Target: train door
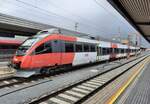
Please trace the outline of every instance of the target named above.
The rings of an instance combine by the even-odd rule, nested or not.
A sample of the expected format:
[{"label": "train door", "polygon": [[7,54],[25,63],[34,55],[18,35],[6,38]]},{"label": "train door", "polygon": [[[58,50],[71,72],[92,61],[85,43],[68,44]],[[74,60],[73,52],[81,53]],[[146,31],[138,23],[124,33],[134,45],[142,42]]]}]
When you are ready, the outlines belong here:
[{"label": "train door", "polygon": [[117,44],[111,43],[112,52],[110,56],[110,57],[113,61],[116,57],[116,54]]},{"label": "train door", "polygon": [[100,61],[101,51],[101,47],[97,46],[97,61]]},{"label": "train door", "polygon": [[68,41],[62,41],[62,45],[61,43],[62,47],[61,47],[63,52],[61,54],[61,64],[64,65],[70,65],[74,62],[73,61],[75,55],[74,50],[74,42]]},{"label": "train door", "polygon": [[75,54],[73,62],[74,67],[76,65],[84,64],[82,63],[84,63],[83,50],[84,52],[83,48],[83,44],[79,42],[75,43]]},{"label": "train door", "polygon": [[62,59],[63,45],[61,40],[53,40],[51,41],[52,47],[52,54],[53,52],[52,56],[54,59],[55,60],[53,64],[56,66],[62,65],[61,61]]}]

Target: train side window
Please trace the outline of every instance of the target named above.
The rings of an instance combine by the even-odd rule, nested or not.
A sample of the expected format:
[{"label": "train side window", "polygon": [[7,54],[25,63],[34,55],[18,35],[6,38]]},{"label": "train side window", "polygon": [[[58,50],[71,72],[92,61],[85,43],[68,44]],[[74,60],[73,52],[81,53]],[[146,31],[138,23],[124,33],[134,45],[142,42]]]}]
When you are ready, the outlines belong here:
[{"label": "train side window", "polygon": [[119,53],[119,49],[117,47],[116,49],[116,53],[118,54]]},{"label": "train side window", "polygon": [[37,54],[41,54],[41,53],[44,49],[44,44],[41,45],[35,49],[35,53]]},{"label": "train side window", "polygon": [[109,52],[109,48],[106,48],[106,53],[108,56]]},{"label": "train side window", "polygon": [[35,49],[35,53],[38,54],[51,53],[52,51],[51,42],[47,42],[43,44],[42,44],[38,47]]},{"label": "train side window", "polygon": [[119,53],[121,53],[121,48],[119,48]]},{"label": "train side window", "polygon": [[119,53],[119,48],[117,48],[117,53]]},{"label": "train side window", "polygon": [[107,48],[107,54],[110,54],[110,48]]},{"label": "train side window", "polygon": [[115,47],[114,49],[114,53],[117,53],[117,49]]},{"label": "train side window", "polygon": [[89,45],[88,44],[84,44],[84,52],[89,52]]},{"label": "train side window", "polygon": [[117,53],[120,53],[120,48],[117,48]]},{"label": "train side window", "polygon": [[109,48],[109,54],[112,54],[112,48]]},{"label": "train side window", "polygon": [[105,55],[107,55],[107,48],[103,48],[104,54]]},{"label": "train side window", "polygon": [[121,53],[124,53],[124,49],[121,49]]},{"label": "train side window", "polygon": [[102,55],[107,55],[107,48],[102,48]]},{"label": "train side window", "polygon": [[83,44],[75,44],[75,52],[83,52],[82,45]]},{"label": "train side window", "polygon": [[51,53],[52,51],[52,49],[51,42],[46,42],[44,45],[44,52],[42,53]]},{"label": "train side window", "polygon": [[107,56],[108,52],[108,48],[105,48],[105,53]]},{"label": "train side window", "polygon": [[96,50],[95,47],[95,45],[91,45],[90,47],[90,51],[93,52],[97,51]]},{"label": "train side window", "polygon": [[74,44],[72,43],[66,42],[65,45],[65,52],[74,52]]}]

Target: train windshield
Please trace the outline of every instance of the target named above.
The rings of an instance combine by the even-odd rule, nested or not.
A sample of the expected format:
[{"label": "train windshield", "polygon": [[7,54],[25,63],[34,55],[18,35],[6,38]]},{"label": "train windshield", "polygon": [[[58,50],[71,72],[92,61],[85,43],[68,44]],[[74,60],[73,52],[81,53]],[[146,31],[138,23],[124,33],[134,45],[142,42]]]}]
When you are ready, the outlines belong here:
[{"label": "train windshield", "polygon": [[16,55],[21,56],[25,55],[28,49],[32,46],[38,41],[39,41],[39,38],[32,37],[32,38],[27,39],[18,49],[16,52]]},{"label": "train windshield", "polygon": [[44,38],[52,34],[56,34],[60,33],[60,30],[56,28],[51,28],[53,29],[44,30],[37,33],[34,37],[37,37]]},{"label": "train windshield", "polygon": [[38,38],[30,38],[26,40],[21,46],[26,46],[30,47],[40,39]]}]

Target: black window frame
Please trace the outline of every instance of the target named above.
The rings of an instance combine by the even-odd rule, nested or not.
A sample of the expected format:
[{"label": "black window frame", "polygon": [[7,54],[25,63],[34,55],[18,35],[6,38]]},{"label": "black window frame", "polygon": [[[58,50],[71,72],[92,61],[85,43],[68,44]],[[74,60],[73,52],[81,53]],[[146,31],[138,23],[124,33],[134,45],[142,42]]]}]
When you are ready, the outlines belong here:
[{"label": "black window frame", "polygon": [[[40,44],[37,48],[36,46],[35,52],[36,56],[37,54],[41,54],[52,53],[52,46],[51,41],[47,41],[47,42]],[[47,50],[44,51],[45,48],[47,43],[50,44],[49,50],[48,47]],[[42,47],[44,48],[38,51],[36,51],[38,48],[39,48]],[[43,49],[43,53],[42,51]]]},{"label": "black window frame", "polygon": [[[83,45],[83,51],[86,52],[90,52],[90,45],[85,43]],[[89,47],[85,47],[86,46],[87,46]],[[86,50],[84,49],[86,48]]]},{"label": "black window frame", "polygon": [[[65,52],[67,53],[71,52],[75,52],[74,46],[75,47],[73,42],[71,42],[65,41],[64,45],[65,43]],[[68,44],[72,45],[72,48],[70,48],[70,45],[68,48]]]},{"label": "black window frame", "polygon": [[[83,44],[81,43],[75,43],[75,52],[83,52]],[[82,51],[77,50],[77,46],[81,46],[80,48],[82,48],[80,50]],[[80,47],[78,47],[78,48],[79,48]]]},{"label": "black window frame", "polygon": [[91,44],[90,47],[90,52],[96,52],[96,45],[95,44]]},{"label": "black window frame", "polygon": [[102,56],[103,55],[107,55],[108,53],[107,52],[107,48],[105,47],[101,47]]}]

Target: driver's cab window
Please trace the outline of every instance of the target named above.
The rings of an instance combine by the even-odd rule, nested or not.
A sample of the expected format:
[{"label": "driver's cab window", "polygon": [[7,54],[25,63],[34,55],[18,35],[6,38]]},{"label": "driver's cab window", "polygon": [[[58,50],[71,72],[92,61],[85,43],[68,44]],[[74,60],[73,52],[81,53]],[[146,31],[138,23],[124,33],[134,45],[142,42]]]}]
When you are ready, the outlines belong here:
[{"label": "driver's cab window", "polygon": [[50,53],[52,52],[51,42],[47,42],[40,45],[40,46],[35,49],[35,54],[39,54]]}]

